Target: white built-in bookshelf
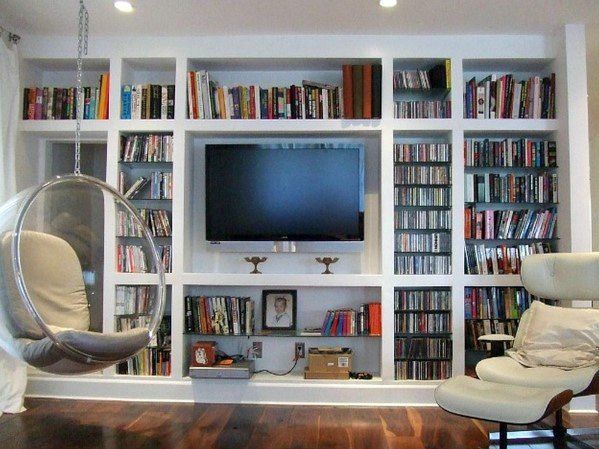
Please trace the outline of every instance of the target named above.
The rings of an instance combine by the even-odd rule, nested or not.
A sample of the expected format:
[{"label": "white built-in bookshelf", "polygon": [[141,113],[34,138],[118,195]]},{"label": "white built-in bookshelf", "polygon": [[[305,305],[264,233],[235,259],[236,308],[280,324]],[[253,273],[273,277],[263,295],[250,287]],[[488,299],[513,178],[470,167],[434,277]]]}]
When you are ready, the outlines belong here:
[{"label": "white built-in bookshelf", "polygon": [[[90,63],[83,66],[93,80],[102,72],[110,72],[109,120],[86,120],[82,125],[83,144],[105,149],[105,175],[107,182],[117,187],[120,170],[132,177],[149,171],[172,171],[174,196],[156,208],[168,210],[172,233],[172,273],[167,274],[171,342],[171,376],[119,376],[113,368],[98,374],[65,378],[32,372],[29,387],[30,395],[209,402],[258,402],[375,404],[432,404],[436,380],[396,380],[396,293],[407,290],[448,292],[449,307],[435,312],[450,319],[449,332],[443,333],[450,347],[439,357],[449,362],[453,375],[464,373],[465,355],[464,288],[474,286],[521,286],[518,275],[469,275],[464,273],[464,191],[465,173],[463,150],[465,139],[520,138],[557,141],[559,195],[556,249],[560,251],[590,251],[590,236],[588,143],[579,137],[588,131],[586,121],[578,119],[586,112],[586,81],[578,74],[585,71],[583,28],[571,25],[552,36],[360,36],[181,38],[90,38]],[[215,252],[205,240],[204,217],[204,150],[207,143],[242,143],[304,142],[363,143],[365,150],[365,240],[361,253],[338,253],[325,249],[320,253],[263,254],[270,259],[259,267],[264,274],[252,275],[244,256],[258,254]],[[382,64],[382,115],[381,119],[249,120],[196,120],[187,118],[187,70],[206,70],[221,84],[293,85],[306,79],[341,86],[343,64]],[[451,269],[444,274],[395,274],[395,213],[394,144],[446,144],[452,154],[440,164],[452,178],[443,188],[452,192],[447,208],[452,227],[442,231],[447,239]],[[374,301],[382,304],[382,337],[203,336],[185,333],[184,296],[216,295],[249,296],[259,305],[264,289],[297,289],[299,327],[321,325],[326,311]],[[225,352],[245,353],[254,341],[262,341],[264,357],[255,361],[257,369],[286,370],[291,366],[296,340],[310,346],[349,346],[355,350],[355,370],[372,372],[374,379],[366,381],[303,380],[304,359],[288,377],[278,378],[262,373],[249,380],[191,380],[188,369],[191,344],[199,339],[216,340]],[[463,119],[464,85],[474,76],[480,78],[492,74],[515,73],[520,80],[533,75],[557,74],[556,119]],[[19,180],[22,188],[51,176],[52,151],[73,140],[74,121],[18,120],[20,149]],[[74,85],[74,39],[22,39],[21,88],[37,85]],[[122,84],[175,84],[175,119],[120,119]],[[121,138],[136,134],[168,134],[173,136],[173,161],[156,165],[119,162]],[[399,70],[426,69],[449,60],[452,89],[429,92],[393,92],[393,72]],[[114,297],[117,286],[146,285],[148,274],[116,273],[114,248],[105,249],[105,329],[115,327]],[[451,119],[396,119],[394,113],[394,100],[451,100]],[[322,268],[313,258],[326,255],[341,257],[333,267],[334,275],[321,275]],[[108,234],[112,231],[115,217],[106,217]],[[118,238],[108,235],[106,240],[116,245]],[[259,329],[260,313],[257,309],[256,325]]]}]

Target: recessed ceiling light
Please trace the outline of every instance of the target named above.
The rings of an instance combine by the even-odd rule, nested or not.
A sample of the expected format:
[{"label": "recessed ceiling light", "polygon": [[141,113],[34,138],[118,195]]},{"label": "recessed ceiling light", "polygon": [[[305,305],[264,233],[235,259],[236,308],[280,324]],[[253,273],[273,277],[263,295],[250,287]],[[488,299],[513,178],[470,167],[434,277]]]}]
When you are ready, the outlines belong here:
[{"label": "recessed ceiling light", "polygon": [[130,1],[118,0],[114,1],[114,5],[119,11],[127,13],[132,12],[134,8],[133,7]]},{"label": "recessed ceiling light", "polygon": [[380,5],[387,8],[396,6],[397,4],[397,0],[379,0]]}]

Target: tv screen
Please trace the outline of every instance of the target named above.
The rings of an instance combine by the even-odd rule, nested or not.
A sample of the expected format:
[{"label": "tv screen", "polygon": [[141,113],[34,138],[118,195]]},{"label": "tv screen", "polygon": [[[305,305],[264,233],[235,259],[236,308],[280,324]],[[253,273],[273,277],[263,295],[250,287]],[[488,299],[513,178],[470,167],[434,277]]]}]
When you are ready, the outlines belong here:
[{"label": "tv screen", "polygon": [[206,146],[206,238],[210,241],[362,241],[364,236],[364,150],[362,144],[345,144],[341,145],[321,144],[256,145],[220,144]]}]

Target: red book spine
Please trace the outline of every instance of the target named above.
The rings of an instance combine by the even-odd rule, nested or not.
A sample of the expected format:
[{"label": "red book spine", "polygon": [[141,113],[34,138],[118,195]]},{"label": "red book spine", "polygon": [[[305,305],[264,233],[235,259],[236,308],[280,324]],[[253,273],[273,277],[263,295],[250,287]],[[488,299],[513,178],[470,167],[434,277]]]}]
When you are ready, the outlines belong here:
[{"label": "red book spine", "polygon": [[353,105],[353,84],[352,65],[343,65],[342,69],[343,75],[343,94],[344,114],[343,118],[350,119],[354,118]]}]

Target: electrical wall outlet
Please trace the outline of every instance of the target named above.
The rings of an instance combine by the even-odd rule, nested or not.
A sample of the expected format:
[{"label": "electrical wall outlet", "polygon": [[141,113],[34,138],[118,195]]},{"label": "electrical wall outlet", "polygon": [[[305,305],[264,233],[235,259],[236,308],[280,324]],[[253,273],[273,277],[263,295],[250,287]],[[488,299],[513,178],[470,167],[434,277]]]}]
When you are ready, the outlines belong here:
[{"label": "electrical wall outlet", "polygon": [[254,341],[252,344],[252,353],[254,358],[262,358],[262,351],[263,349],[262,342],[258,341]]},{"label": "electrical wall outlet", "polygon": [[296,342],[295,345],[295,358],[297,359],[301,359],[305,358],[305,343],[303,342]]}]

